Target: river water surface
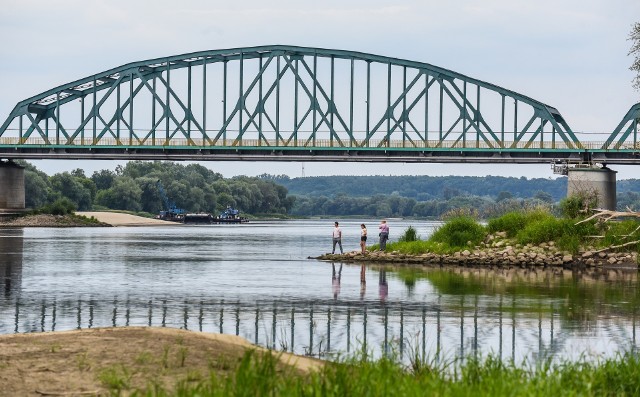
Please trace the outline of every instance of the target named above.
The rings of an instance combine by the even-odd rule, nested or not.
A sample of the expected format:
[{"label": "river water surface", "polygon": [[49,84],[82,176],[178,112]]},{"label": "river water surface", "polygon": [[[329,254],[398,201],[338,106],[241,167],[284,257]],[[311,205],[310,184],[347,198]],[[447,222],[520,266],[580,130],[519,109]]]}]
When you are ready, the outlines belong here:
[{"label": "river water surface", "polygon": [[[598,358],[636,349],[638,291],[637,272],[611,270],[605,273],[529,272],[504,269],[499,271],[440,269],[420,271],[364,266],[365,283],[361,282],[361,265],[332,263],[306,259],[331,251],[332,220],[306,220],[302,221],[255,222],[239,225],[157,227],[0,229],[0,333],[53,331],[110,326],[152,325],[240,335],[257,344],[297,353],[324,357],[366,350],[376,355],[397,354],[405,361],[417,356],[437,359],[492,354],[519,362],[523,360]],[[390,220],[392,242],[411,224],[423,238],[428,236],[438,224],[424,221]],[[358,250],[360,220],[342,221],[344,250]],[[371,237],[377,235],[377,222],[368,222]]]}]

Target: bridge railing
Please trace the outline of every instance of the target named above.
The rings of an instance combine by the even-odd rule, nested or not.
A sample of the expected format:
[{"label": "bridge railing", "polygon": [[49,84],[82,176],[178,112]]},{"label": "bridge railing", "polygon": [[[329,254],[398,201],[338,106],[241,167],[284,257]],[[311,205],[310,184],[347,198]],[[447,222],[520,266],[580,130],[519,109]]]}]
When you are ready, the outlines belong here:
[{"label": "bridge railing", "polygon": [[[31,147],[35,146],[46,147],[56,146],[73,147],[114,147],[129,148],[133,147],[144,148],[160,147],[165,149],[180,148],[281,148],[293,149],[298,148],[331,149],[342,150],[365,149],[371,150],[402,149],[413,150],[417,149],[440,150],[450,149],[473,150],[524,150],[529,151],[550,150],[599,150],[603,147],[604,141],[582,141],[582,149],[577,149],[568,145],[564,142],[552,142],[546,141],[533,143],[505,141],[503,147],[495,146],[483,141],[473,140],[433,140],[421,141],[397,139],[387,140],[382,139],[356,140],[341,143],[330,139],[299,140],[298,142],[282,140],[266,139],[220,139],[216,141],[200,138],[179,138],[163,139],[159,138],[142,140],[127,138],[120,139],[104,137],[94,143],[90,137],[79,138],[69,141],[52,142],[41,137],[30,137],[24,140],[17,137],[0,137],[0,146]],[[630,143],[619,147],[616,150],[628,150],[635,151],[640,150],[640,142],[634,145]]]}]

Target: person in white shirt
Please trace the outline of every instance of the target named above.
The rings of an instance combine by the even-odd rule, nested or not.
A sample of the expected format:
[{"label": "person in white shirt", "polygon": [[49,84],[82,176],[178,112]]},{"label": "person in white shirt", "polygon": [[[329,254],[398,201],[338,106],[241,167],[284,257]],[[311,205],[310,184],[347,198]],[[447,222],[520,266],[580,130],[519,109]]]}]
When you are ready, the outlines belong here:
[{"label": "person in white shirt", "polygon": [[341,241],[342,233],[338,222],[335,222],[335,225],[333,231],[333,245],[332,254],[336,253],[335,252],[336,244],[338,244],[340,249],[340,252],[343,253],[343,249]]}]

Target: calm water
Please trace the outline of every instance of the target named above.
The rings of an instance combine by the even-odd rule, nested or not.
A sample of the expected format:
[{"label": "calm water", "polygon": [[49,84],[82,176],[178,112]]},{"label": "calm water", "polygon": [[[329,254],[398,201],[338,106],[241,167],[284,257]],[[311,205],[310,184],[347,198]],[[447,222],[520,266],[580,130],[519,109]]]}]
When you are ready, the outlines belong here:
[{"label": "calm water", "polygon": [[[512,270],[499,271],[443,270],[415,271],[365,266],[366,285],[361,283],[361,265],[319,262],[305,258],[331,251],[332,220],[307,220],[209,226],[145,227],[136,228],[0,229],[0,333],[33,332],[109,326],[152,325],[240,335],[253,342],[273,348],[318,356],[352,352],[364,346],[378,356],[392,351],[406,359],[416,354],[432,357],[448,357],[493,354],[519,361],[526,359],[598,357],[636,349],[636,309],[640,300],[636,272],[611,271],[600,274],[528,272]],[[341,221],[345,250],[358,249],[360,221]],[[390,221],[392,241],[411,223],[425,238],[437,224],[427,222]],[[377,235],[377,222],[368,222],[371,235]]]}]

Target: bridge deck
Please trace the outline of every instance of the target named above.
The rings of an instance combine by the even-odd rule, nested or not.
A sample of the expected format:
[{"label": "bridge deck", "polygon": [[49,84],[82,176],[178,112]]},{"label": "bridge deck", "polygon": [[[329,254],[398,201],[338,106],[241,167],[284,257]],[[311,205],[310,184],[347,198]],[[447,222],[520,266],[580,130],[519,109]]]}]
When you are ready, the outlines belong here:
[{"label": "bridge deck", "polygon": [[601,150],[603,142],[591,141],[582,143],[582,148],[570,147],[563,142],[537,142],[533,144],[505,141],[500,148],[482,141],[438,140],[421,141],[403,140],[378,140],[343,142],[327,139],[318,139],[302,142],[278,140],[238,139],[220,140],[214,143],[202,138],[149,139],[145,140],[103,138],[94,144],[90,138],[76,139],[71,142],[57,143],[34,137],[28,139],[21,143],[18,137],[0,137],[0,157],[7,158],[49,159],[57,158],[80,159],[202,160],[215,161],[233,160],[288,161],[313,161],[408,162],[432,162],[437,163],[462,162],[485,163],[547,163],[553,161],[583,161],[588,160],[605,162],[611,164],[640,164],[640,144],[622,146],[613,150]]}]

